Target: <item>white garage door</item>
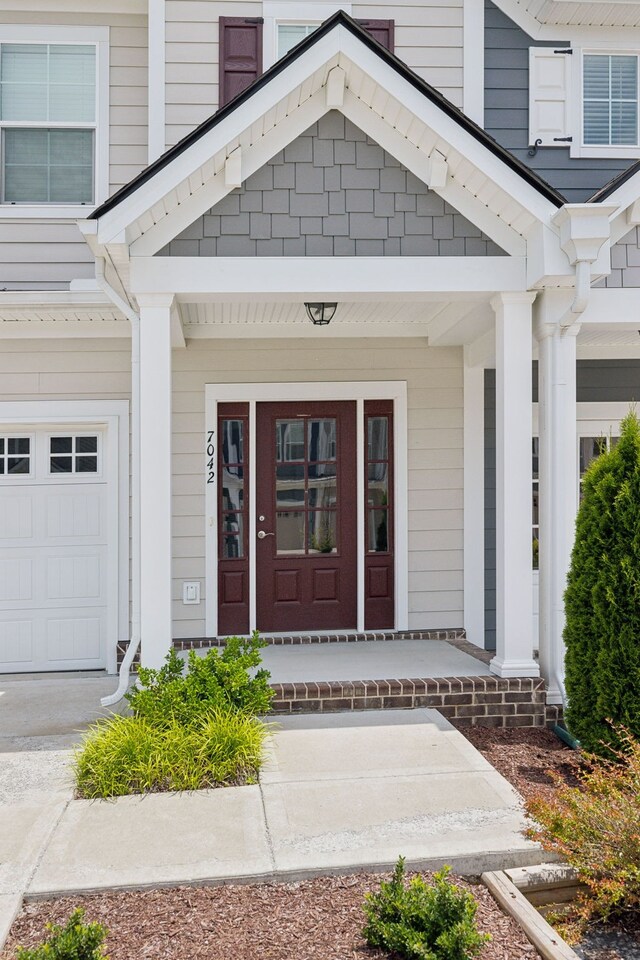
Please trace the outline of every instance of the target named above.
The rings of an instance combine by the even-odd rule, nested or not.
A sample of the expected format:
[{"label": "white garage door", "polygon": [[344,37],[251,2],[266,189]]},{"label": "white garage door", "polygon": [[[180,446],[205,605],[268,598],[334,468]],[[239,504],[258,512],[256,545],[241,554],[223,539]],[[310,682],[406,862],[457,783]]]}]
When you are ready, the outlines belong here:
[{"label": "white garage door", "polygon": [[15,672],[102,668],[106,666],[108,563],[108,507],[104,437],[101,429],[41,429],[3,430],[0,425],[0,672]]}]

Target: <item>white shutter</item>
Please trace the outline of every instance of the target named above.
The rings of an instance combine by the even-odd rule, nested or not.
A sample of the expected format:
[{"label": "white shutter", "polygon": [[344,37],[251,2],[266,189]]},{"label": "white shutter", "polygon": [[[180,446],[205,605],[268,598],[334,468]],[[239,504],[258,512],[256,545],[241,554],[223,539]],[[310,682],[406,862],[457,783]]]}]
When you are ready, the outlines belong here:
[{"label": "white shutter", "polygon": [[563,53],[554,53],[554,48],[530,47],[529,52],[529,144],[534,145],[537,140],[541,140],[541,146],[567,146],[566,142],[559,142],[558,138],[565,138],[571,135],[569,105],[572,55]]}]

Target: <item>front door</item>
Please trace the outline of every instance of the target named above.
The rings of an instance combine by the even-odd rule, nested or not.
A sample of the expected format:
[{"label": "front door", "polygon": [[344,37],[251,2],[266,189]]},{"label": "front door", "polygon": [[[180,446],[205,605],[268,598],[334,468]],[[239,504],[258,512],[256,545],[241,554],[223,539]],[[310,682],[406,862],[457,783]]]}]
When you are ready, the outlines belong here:
[{"label": "front door", "polygon": [[356,402],[286,402],[257,404],[256,481],[256,562],[257,626],[263,632],[307,631],[355,628],[357,623],[357,494],[356,471]]}]

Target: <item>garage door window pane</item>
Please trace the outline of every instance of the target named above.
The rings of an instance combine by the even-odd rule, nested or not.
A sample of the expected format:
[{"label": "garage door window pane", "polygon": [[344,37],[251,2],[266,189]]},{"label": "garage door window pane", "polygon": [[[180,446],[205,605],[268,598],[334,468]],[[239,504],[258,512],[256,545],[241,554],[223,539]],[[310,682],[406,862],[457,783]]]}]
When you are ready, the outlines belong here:
[{"label": "garage door window pane", "polygon": [[82,436],[58,436],[50,437],[50,473],[85,474],[98,472],[98,437],[94,435]]},{"label": "garage door window pane", "polygon": [[75,461],[76,465],[76,473],[97,473],[97,456],[78,456]]},{"label": "garage door window pane", "polygon": [[4,437],[0,439],[0,475],[28,475],[31,471],[31,457],[30,438],[26,437]]}]

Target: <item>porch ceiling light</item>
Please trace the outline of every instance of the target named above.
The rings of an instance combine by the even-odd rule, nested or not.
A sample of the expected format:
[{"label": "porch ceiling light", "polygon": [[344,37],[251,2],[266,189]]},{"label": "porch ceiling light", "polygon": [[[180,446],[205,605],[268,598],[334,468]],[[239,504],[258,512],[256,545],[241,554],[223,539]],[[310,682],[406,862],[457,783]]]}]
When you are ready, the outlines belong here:
[{"label": "porch ceiling light", "polygon": [[337,302],[319,302],[317,303],[305,302],[305,307],[308,317],[314,325],[328,325],[333,318],[337,308]]}]

